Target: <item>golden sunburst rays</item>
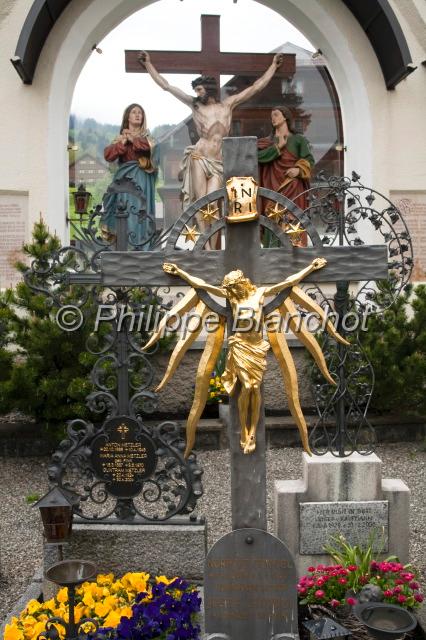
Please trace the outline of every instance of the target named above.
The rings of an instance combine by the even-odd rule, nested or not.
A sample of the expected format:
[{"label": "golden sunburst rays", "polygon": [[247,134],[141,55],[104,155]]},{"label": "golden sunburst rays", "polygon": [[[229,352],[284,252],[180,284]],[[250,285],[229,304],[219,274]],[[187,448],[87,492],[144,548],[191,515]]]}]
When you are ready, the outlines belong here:
[{"label": "golden sunburst rays", "polygon": [[283,380],[290,411],[298,427],[304,450],[310,455],[312,455],[309,445],[307,427],[307,425],[300,405],[297,373],[293,359],[284,334],[277,330],[272,325],[271,321],[275,316],[279,323],[279,317],[276,313],[268,316],[268,325],[267,334],[274,354],[278,362]]},{"label": "golden sunburst rays", "polygon": [[196,225],[189,227],[186,223],[185,226],[186,231],[182,232],[182,236],[186,239],[185,240],[186,243],[191,242],[195,243],[196,242],[198,237],[201,235],[196,226]]},{"label": "golden sunburst rays", "polygon": [[210,311],[201,300],[196,306],[193,314],[189,319],[183,336],[178,340],[170,357],[167,369],[162,380],[155,390],[157,392],[161,390],[172,377],[188,349],[193,343],[199,335],[203,327],[203,322],[205,315]]},{"label": "golden sunburst rays", "polygon": [[293,246],[298,246],[300,243],[305,232],[305,229],[302,228],[300,222],[296,222],[298,223],[295,225],[291,223],[285,225],[285,233],[290,236],[290,239]]},{"label": "golden sunburst rays", "polygon": [[196,376],[194,398],[188,418],[186,428],[186,447],[184,455],[187,459],[193,447],[195,440],[195,434],[199,419],[201,415],[207,400],[209,387],[210,378],[218,358],[223,343],[225,328],[225,318],[218,315],[218,324],[216,330],[208,333],[204,350],[201,356]]},{"label": "golden sunburst rays", "polygon": [[267,206],[266,213],[267,217],[271,219],[278,224],[279,224],[286,213],[287,209],[283,207],[276,202],[273,207],[272,205]]},{"label": "golden sunburst rays", "polygon": [[336,384],[329,371],[326,363],[324,355],[318,342],[309,330],[303,326],[301,317],[294,303],[287,296],[287,298],[278,309],[282,317],[286,319],[287,313],[289,320],[288,325],[293,333],[304,346],[309,351],[321,372],[329,383],[333,385]]},{"label": "golden sunburst rays", "polygon": [[141,350],[146,351],[151,347],[161,338],[163,333],[169,322],[176,319],[176,317],[181,318],[184,314],[195,306],[199,301],[198,295],[194,289],[191,289],[160,321],[156,330],[148,341]]},{"label": "golden sunburst rays", "polygon": [[219,207],[214,204],[209,203],[206,207],[199,210],[202,215],[202,220],[208,224],[212,224],[219,219]]},{"label": "golden sunburst rays", "polygon": [[327,320],[326,314],[322,308],[300,288],[295,285],[291,290],[289,297],[295,302],[301,305],[305,309],[314,313],[318,314],[319,318],[322,320],[327,331],[335,340],[349,347],[350,343],[343,337],[337,331],[330,320]]}]

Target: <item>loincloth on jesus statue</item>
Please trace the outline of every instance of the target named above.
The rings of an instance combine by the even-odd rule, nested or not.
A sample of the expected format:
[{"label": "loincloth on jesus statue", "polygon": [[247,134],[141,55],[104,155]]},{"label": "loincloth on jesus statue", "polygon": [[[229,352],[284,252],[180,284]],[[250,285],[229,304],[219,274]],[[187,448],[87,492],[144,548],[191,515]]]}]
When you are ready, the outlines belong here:
[{"label": "loincloth on jesus statue", "polygon": [[260,387],[266,367],[266,354],[269,349],[269,345],[257,331],[252,333],[244,333],[243,337],[236,333],[228,338],[228,352],[225,371],[222,376],[222,383],[227,393],[231,395],[234,391],[237,379],[249,386],[256,384]]},{"label": "loincloth on jesus statue", "polygon": [[196,150],[195,145],[191,145],[185,149],[180,168],[183,177],[182,194],[183,209],[185,210],[189,205],[197,199],[197,197],[194,186],[193,169],[193,161],[198,162],[204,173],[207,180],[215,176],[219,177],[222,182],[223,178],[223,162],[220,160],[212,159],[199,155]]}]

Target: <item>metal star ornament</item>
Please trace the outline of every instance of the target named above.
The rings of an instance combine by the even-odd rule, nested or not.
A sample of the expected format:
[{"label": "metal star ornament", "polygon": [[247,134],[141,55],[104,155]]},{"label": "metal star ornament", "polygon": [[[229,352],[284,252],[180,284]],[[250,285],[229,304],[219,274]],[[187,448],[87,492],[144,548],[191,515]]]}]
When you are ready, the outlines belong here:
[{"label": "metal star ornament", "polygon": [[219,219],[218,213],[220,209],[216,206],[209,204],[208,203],[207,208],[199,210],[202,214],[203,220],[211,224],[215,221]]},{"label": "metal star ornament", "polygon": [[293,245],[295,245],[300,242],[302,236],[305,231],[301,226],[300,222],[299,222],[295,225],[294,226],[291,222],[287,225],[285,233],[290,236],[291,241]]},{"label": "metal star ornament", "polygon": [[194,244],[200,235],[200,234],[197,229],[198,228],[194,225],[193,227],[188,227],[188,225],[185,225],[186,231],[182,234],[185,238],[185,242],[190,242],[191,240]]},{"label": "metal star ornament", "polygon": [[286,211],[286,207],[280,207],[279,203],[275,203],[274,207],[270,206],[267,209],[267,217],[273,220],[277,223],[279,224],[280,223],[283,216]]}]

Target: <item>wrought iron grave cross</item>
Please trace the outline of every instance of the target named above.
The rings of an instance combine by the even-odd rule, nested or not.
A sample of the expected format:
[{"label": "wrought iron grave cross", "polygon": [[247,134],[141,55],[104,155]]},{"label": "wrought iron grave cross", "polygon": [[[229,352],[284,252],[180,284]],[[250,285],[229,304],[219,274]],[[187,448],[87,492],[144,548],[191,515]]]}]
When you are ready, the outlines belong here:
[{"label": "wrought iron grave cross", "polygon": [[[260,247],[260,225],[279,234],[279,227],[267,218],[239,224],[227,224],[223,217],[216,220],[209,230],[200,235],[192,251],[185,251],[175,246],[184,228],[194,221],[198,211],[226,195],[225,189],[221,189],[200,199],[185,211],[172,230],[163,251],[142,252],[110,251],[101,253],[100,284],[107,287],[160,286],[176,286],[176,278],[164,272],[162,266],[164,262],[173,263],[212,284],[219,285],[225,274],[234,269],[241,269],[255,284],[271,284],[284,280],[287,276],[309,265],[315,257],[327,258],[327,266],[305,278],[311,282],[333,282],[383,279],[387,277],[387,248],[383,246],[324,246],[312,222],[285,197],[265,189],[258,190],[261,196],[273,199],[295,214],[310,237],[313,247],[293,247],[288,236],[281,232],[284,247],[269,249]],[[230,397],[230,431],[232,502],[232,529],[255,527],[266,531],[266,482],[264,411],[260,413],[256,451],[249,455],[243,455],[239,446],[240,430],[238,416],[237,399]],[[257,155],[256,138],[225,138],[223,143],[224,177],[243,176],[257,177]],[[225,250],[206,250],[205,246],[210,236],[225,227]],[[198,295],[213,310],[225,315],[226,311],[206,293],[199,291]],[[264,307],[264,315],[268,314],[281,303],[286,294],[282,292]],[[69,280],[73,283],[87,282],[87,275],[72,274]]]}]

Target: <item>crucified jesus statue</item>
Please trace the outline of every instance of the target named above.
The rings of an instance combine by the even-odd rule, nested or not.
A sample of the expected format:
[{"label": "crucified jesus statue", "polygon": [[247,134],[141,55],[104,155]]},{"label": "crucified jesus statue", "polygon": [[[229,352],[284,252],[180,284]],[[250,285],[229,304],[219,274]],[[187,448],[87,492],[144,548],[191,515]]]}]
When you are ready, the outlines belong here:
[{"label": "crucified jesus statue", "polygon": [[143,65],[156,83],[163,89],[191,108],[193,118],[199,138],[197,143],[186,148],[182,164],[183,182],[182,189],[184,210],[190,204],[203,196],[223,187],[222,142],[223,138],[229,135],[233,111],[236,107],[245,102],[266,87],[283,61],[283,54],[276,54],[270,66],[261,77],[256,80],[252,85],[235,95],[228,96],[222,101],[218,101],[218,87],[215,79],[207,76],[200,76],[191,83],[197,97],[186,94],[180,89],[171,85],[154,67],[147,52],[141,51],[138,57],[139,62]]}]

